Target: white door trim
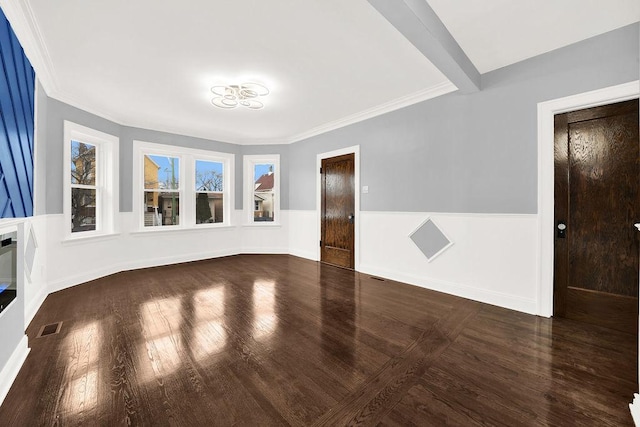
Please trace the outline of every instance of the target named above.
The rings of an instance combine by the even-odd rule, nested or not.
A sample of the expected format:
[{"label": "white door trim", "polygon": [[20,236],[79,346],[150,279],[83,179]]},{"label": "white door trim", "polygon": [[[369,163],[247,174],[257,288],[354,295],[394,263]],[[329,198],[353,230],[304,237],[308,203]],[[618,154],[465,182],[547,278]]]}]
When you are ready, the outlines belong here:
[{"label": "white door trim", "polygon": [[566,112],[638,98],[640,94],[640,85],[638,80],[632,82],[553,100],[538,103],[538,240],[537,315],[548,317],[553,316],[553,284],[554,262],[554,115]]},{"label": "white door trim", "polygon": [[347,154],[354,154],[355,158],[354,184],[355,190],[355,221],[354,230],[355,234],[354,239],[354,269],[359,272],[360,262],[360,225],[361,221],[360,210],[360,145],[353,146],[328,152],[317,154],[316,177],[316,193],[317,195],[316,202],[317,222],[318,226],[317,239],[318,243],[317,247],[317,260],[321,262],[321,249],[319,245],[321,238],[321,223],[322,219],[321,214],[321,177],[319,171],[322,164],[322,160],[325,159]]}]

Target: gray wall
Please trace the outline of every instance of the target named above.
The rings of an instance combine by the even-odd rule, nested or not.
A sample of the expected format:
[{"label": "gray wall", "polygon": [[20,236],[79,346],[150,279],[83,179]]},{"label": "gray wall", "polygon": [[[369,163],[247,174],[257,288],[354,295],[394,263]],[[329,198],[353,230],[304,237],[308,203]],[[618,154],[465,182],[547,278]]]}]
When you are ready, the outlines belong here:
[{"label": "gray wall", "polygon": [[361,155],[361,185],[369,185],[369,193],[361,195],[361,209],[373,211],[422,211],[476,213],[537,213],[537,103],[638,79],[639,37],[640,24],[634,24],[600,36],[482,75],[482,91],[466,95],[453,93],[296,143],[290,147],[289,166],[290,210],[315,210],[316,154],[359,144]]},{"label": "gray wall", "polygon": [[38,85],[37,139],[36,206],[36,214],[61,214],[63,210],[63,186],[66,181],[63,176],[64,119],[116,136],[120,137],[119,170],[120,190],[120,212],[132,212],[133,141],[135,140],[235,154],[235,209],[242,209],[243,205],[243,160],[242,156],[252,154],[281,154],[281,209],[289,209],[288,163],[289,145],[243,146],[216,141],[144,129],[123,126],[46,96],[42,87]]},{"label": "gray wall", "polygon": [[[63,179],[64,120],[68,120],[87,127],[116,136],[120,135],[122,127],[115,123],[51,98],[47,98],[46,105],[46,114],[38,113],[38,129],[45,128],[44,137],[40,131],[36,140],[38,157],[43,154],[46,160],[44,174],[36,174],[36,186],[45,185],[46,191],[45,207],[38,206],[38,210],[42,213],[51,214],[63,214],[63,183],[69,182]],[[123,180],[123,172],[121,167],[119,179]],[[41,165],[39,157],[37,161],[39,170]],[[44,92],[40,85],[37,90]]]}]

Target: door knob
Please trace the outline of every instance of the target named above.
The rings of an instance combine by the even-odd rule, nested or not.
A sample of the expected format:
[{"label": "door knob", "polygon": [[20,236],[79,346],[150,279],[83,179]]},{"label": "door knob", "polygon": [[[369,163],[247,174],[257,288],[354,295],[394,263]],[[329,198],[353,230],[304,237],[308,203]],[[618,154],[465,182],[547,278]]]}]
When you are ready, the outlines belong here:
[{"label": "door knob", "polygon": [[353,224],[354,222],[355,216],[353,213],[348,216],[349,222]]},{"label": "door knob", "polygon": [[565,222],[563,221],[558,221],[557,228],[557,237],[560,238],[565,238],[566,236],[566,232],[567,226]]}]

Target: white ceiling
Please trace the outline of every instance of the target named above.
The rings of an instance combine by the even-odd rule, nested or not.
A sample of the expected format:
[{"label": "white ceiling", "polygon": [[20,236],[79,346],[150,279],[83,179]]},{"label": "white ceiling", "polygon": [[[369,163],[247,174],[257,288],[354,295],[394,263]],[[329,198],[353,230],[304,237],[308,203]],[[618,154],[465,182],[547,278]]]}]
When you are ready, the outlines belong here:
[{"label": "white ceiling", "polygon": [[426,0],[430,5],[480,73],[485,73],[636,22],[640,21],[640,0],[452,0]]},{"label": "white ceiling", "polygon": [[[237,143],[288,143],[455,90],[446,77],[365,0],[217,0],[120,0],[98,1],[74,0],[0,0],[2,5],[49,95],[122,124]],[[427,0],[480,72],[488,71],[640,20],[640,0]],[[210,87],[216,84],[236,84],[246,81],[262,82],[272,90],[263,110],[220,110],[210,105]]]},{"label": "white ceiling", "polygon": [[[72,100],[121,123],[232,142],[286,142],[313,129],[389,102],[447,84],[447,79],[428,60],[364,0],[271,0],[197,1],[115,0],[92,2],[84,0],[28,0],[52,62],[60,92]],[[248,80],[263,83],[272,91],[262,111],[222,110],[212,107],[210,87],[216,84],[240,83]]]}]

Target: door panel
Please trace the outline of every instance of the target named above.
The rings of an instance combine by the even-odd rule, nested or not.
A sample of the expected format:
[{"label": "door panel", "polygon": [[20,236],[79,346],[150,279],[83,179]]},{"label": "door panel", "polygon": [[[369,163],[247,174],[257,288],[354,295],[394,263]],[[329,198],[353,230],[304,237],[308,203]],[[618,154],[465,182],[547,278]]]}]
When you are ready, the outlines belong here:
[{"label": "door panel", "polygon": [[[570,191],[569,198],[571,231],[569,235],[569,250],[571,286],[621,295],[634,296],[638,295],[638,264],[637,231],[633,225],[638,219],[638,139],[638,115],[626,114],[569,124],[569,137],[571,153],[569,169]],[[595,270],[592,265],[599,265]]]},{"label": "door panel", "polygon": [[556,228],[554,302],[555,314],[561,316],[631,332],[637,331],[639,250],[637,231],[632,225],[640,219],[639,181],[640,177],[640,154],[638,132],[638,100],[563,114],[556,117],[555,160],[555,206],[556,224],[566,223],[566,233],[562,237]]},{"label": "door panel", "polygon": [[354,153],[322,160],[321,178],[322,188],[321,201],[321,261],[343,267],[354,268],[354,244],[355,182],[354,178],[355,166],[355,158]]}]

